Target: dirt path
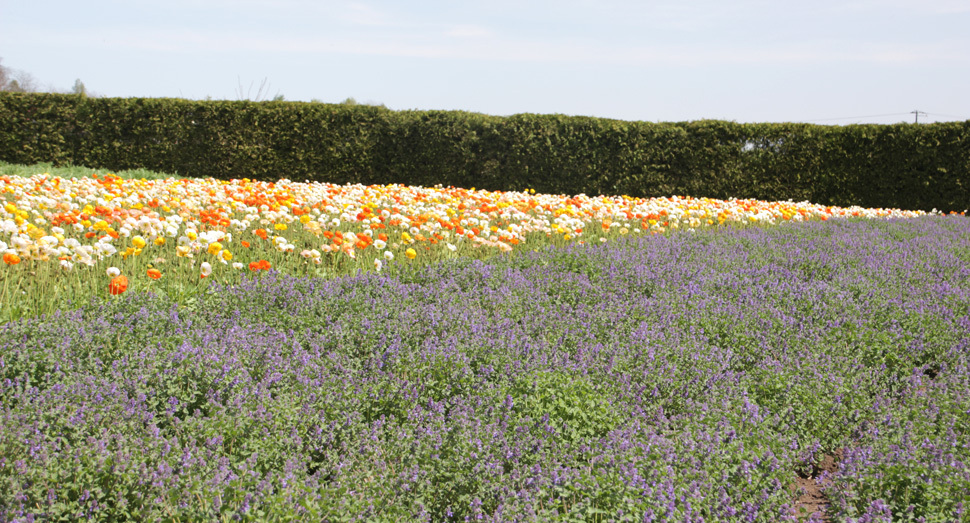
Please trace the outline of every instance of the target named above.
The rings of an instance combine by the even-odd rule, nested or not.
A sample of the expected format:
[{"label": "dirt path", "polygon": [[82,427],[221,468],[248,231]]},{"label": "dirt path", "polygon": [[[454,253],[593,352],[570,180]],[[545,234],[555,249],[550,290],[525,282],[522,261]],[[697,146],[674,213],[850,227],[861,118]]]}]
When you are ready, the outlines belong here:
[{"label": "dirt path", "polygon": [[821,477],[824,471],[831,475],[837,471],[839,462],[844,455],[844,449],[838,449],[832,454],[826,455],[818,466],[814,467],[809,476],[798,476],[794,485],[795,491],[801,493],[795,504],[792,514],[802,521],[828,522],[832,520],[828,517],[829,500],[823,491],[830,481]]},{"label": "dirt path", "polygon": [[[839,465],[845,454],[845,448],[838,448],[833,453],[824,456],[820,464],[814,467],[810,475],[799,474],[795,482],[791,487],[793,492],[798,492],[799,496],[795,502],[792,513],[799,521],[825,522],[827,523],[832,521],[828,514],[830,502],[823,490],[831,484],[831,480],[821,478],[822,474],[826,472],[829,478],[838,471]],[[930,380],[935,380],[939,372],[937,368],[931,367],[924,371],[925,376]],[[917,389],[916,393],[924,393],[926,389],[926,384]]]}]

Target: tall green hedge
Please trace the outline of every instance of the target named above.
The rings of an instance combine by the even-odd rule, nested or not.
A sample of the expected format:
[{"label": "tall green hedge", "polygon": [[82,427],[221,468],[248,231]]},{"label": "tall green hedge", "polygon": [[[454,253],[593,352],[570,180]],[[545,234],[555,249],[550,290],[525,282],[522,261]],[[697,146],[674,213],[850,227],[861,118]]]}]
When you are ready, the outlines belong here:
[{"label": "tall green hedge", "polygon": [[339,183],[397,183],[432,186],[437,184],[503,190],[530,188],[547,193],[625,194],[633,196],[691,195],[696,196],[807,200],[822,204],[962,211],[970,206],[970,123],[822,126],[803,124],[744,124],[720,121],[668,123],[631,122],[596,118],[525,114],[501,117],[454,111],[391,111],[381,107],[292,102],[251,102],[89,98],[71,95],[0,93],[0,160],[17,163],[53,162],[116,169],[145,168],[195,177],[312,180]]}]

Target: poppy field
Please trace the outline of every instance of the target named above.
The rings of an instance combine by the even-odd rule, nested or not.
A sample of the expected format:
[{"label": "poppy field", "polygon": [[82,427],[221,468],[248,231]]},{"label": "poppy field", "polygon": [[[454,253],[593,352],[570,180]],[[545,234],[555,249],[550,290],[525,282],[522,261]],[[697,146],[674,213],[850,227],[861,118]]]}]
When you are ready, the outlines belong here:
[{"label": "poppy field", "polygon": [[[781,202],[676,197],[569,196],[445,187],[341,186],[315,183],[129,178],[103,173],[70,176],[0,174],[0,521],[80,520],[241,521],[961,521],[970,498],[970,221],[965,216]],[[798,501],[805,480],[821,488],[826,505],[808,508]]]},{"label": "poppy field", "polygon": [[883,209],[843,208],[799,203],[676,197],[647,199],[623,197],[549,195],[436,187],[336,185],[317,183],[197,180],[170,178],[123,178],[109,173],[62,177],[45,172],[29,176],[0,175],[0,249],[6,269],[0,287],[0,318],[10,319],[44,314],[86,303],[92,298],[134,290],[165,294],[182,303],[192,300],[208,282],[237,283],[243,274],[275,268],[290,275],[339,276],[363,270],[379,272],[394,259],[418,265],[461,256],[484,259],[498,253],[604,241],[625,235],[658,234],[673,231],[849,217],[915,217],[926,213]]}]

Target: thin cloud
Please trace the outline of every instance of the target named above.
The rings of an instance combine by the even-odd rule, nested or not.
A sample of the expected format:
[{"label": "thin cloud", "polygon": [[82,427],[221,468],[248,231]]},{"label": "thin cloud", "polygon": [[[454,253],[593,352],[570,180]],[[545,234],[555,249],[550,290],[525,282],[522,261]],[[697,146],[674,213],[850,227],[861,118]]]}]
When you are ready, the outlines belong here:
[{"label": "thin cloud", "polygon": [[370,27],[387,27],[396,25],[391,15],[370,5],[359,2],[353,2],[346,6],[339,17],[341,21],[354,25]]},{"label": "thin cloud", "polygon": [[473,38],[488,37],[493,35],[492,31],[484,27],[472,25],[458,25],[460,26],[455,26],[443,33],[448,37],[467,38]]},{"label": "thin cloud", "polygon": [[[522,62],[580,63],[634,66],[671,65],[691,67],[724,64],[820,64],[830,62],[857,62],[906,64],[931,61],[966,65],[969,56],[959,50],[966,48],[966,43],[943,42],[919,45],[878,43],[849,44],[837,41],[801,43],[767,47],[759,46],[646,45],[640,46],[612,46],[591,42],[571,42],[497,38],[486,30],[471,27],[448,30],[449,39],[406,34],[363,38],[352,35],[336,35],[305,37],[274,37],[246,34],[217,34],[187,31],[125,32],[111,36],[99,34],[96,43],[107,36],[109,42],[126,46],[157,51],[178,51],[187,53],[252,51],[306,54],[336,54]],[[70,35],[65,40],[77,44],[82,35]]]},{"label": "thin cloud", "polygon": [[873,11],[884,12],[888,9],[894,9],[910,11],[916,14],[942,15],[966,13],[970,13],[970,3],[965,0],[857,0],[841,5],[847,9],[862,11]]},{"label": "thin cloud", "polygon": [[[906,42],[855,41],[836,39],[787,42],[769,46],[752,44],[671,42],[647,43],[614,43],[595,39],[520,37],[500,36],[481,25],[453,25],[434,28],[398,26],[377,32],[364,32],[338,28],[310,36],[286,35],[237,29],[233,30],[149,29],[137,27],[117,27],[96,31],[61,32],[45,34],[36,44],[42,46],[64,46],[101,49],[105,47],[190,54],[225,54],[243,52],[324,55],[351,55],[473,60],[516,63],[527,62],[558,64],[568,63],[635,67],[658,66],[699,67],[724,64],[781,65],[843,63],[908,64],[947,63],[957,67],[970,63],[970,39],[961,37],[917,44]],[[365,9],[359,12],[371,14],[359,19],[359,23],[385,23],[386,16]],[[24,34],[25,42],[30,42],[30,35]]]}]

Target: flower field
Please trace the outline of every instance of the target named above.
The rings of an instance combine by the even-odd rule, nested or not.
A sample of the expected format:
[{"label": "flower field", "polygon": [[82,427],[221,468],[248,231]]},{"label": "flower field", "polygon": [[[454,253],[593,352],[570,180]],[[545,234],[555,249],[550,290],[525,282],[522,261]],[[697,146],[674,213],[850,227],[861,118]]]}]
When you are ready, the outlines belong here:
[{"label": "flower field", "polygon": [[[109,175],[69,177],[0,175],[0,270],[3,319],[0,331],[0,521],[63,520],[444,521],[798,521],[799,476],[823,484],[832,521],[961,521],[970,495],[970,220],[963,216],[747,200],[564,196],[396,186],[336,186],[310,183],[121,178]],[[824,458],[840,459],[832,472],[818,473]]]},{"label": "flower field", "polygon": [[926,213],[878,209],[824,207],[805,203],[699,199],[683,197],[644,199],[487,192],[469,189],[392,186],[339,186],[315,183],[167,179],[127,179],[110,174],[65,178],[43,173],[31,177],[0,175],[0,251],[8,270],[3,273],[1,319],[34,316],[119,291],[107,278],[124,278],[133,290],[152,290],[185,301],[199,292],[203,278],[238,283],[241,273],[277,268],[286,273],[328,276],[380,270],[390,261],[407,259],[419,264],[460,256],[486,258],[496,253],[558,245],[602,241],[628,234],[650,234],[724,226],[819,220],[850,216],[878,217],[922,215]]}]

